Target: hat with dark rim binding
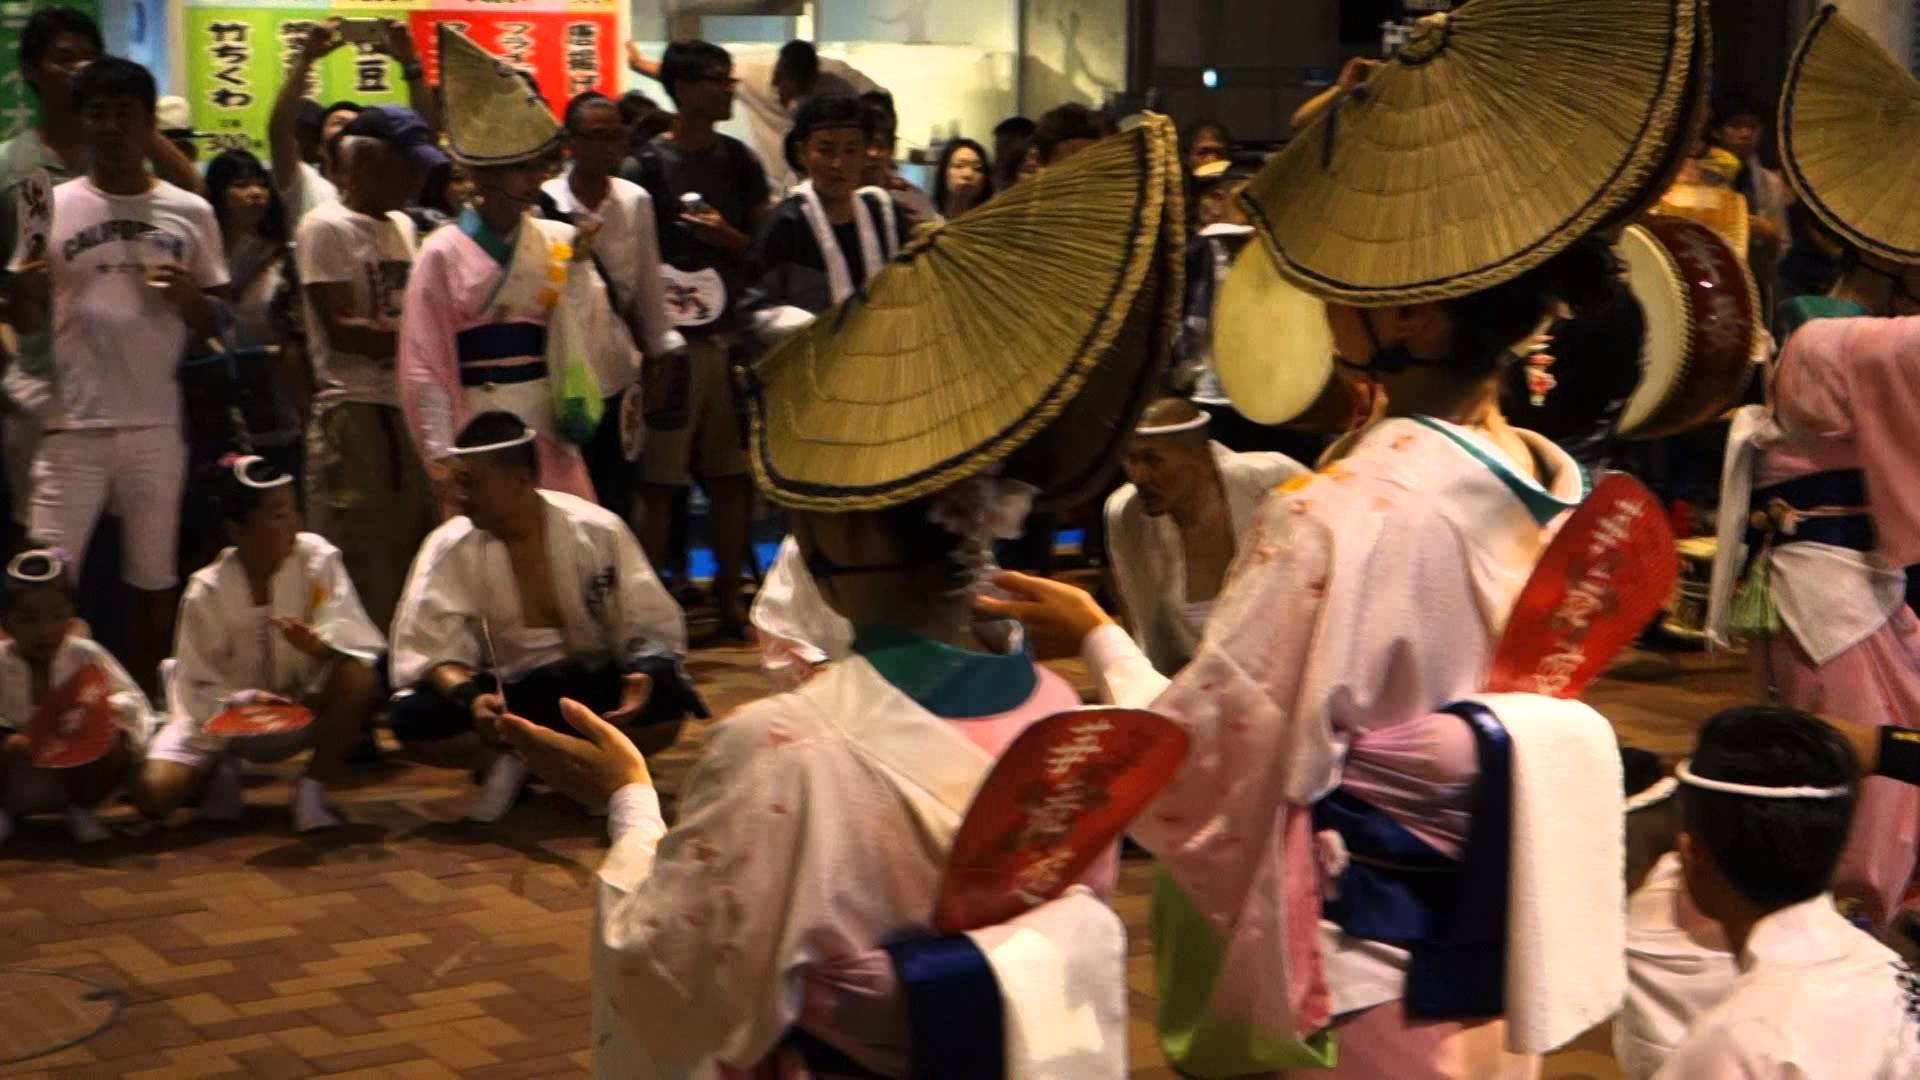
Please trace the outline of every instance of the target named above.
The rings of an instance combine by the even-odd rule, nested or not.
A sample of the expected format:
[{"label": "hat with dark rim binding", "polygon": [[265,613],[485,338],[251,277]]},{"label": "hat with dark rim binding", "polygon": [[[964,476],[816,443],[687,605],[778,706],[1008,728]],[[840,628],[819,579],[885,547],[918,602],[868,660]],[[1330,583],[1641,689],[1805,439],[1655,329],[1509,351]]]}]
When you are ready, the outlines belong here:
[{"label": "hat with dark rim binding", "polygon": [[1783,170],[1793,189],[1821,221],[1858,249],[1901,263],[1920,263],[1920,120],[1920,82],[1855,23],[1828,5],[1813,18],[1790,63],[1780,103],[1779,124]]},{"label": "hat with dark rim binding", "polygon": [[1282,276],[1314,295],[1361,307],[1444,300],[1483,290],[1537,267],[1638,199],[1670,159],[1673,141],[1689,111],[1700,14],[1698,0],[1476,0],[1458,11],[1424,17],[1404,49],[1268,161],[1243,195],[1247,211]]},{"label": "hat with dark rim binding", "polygon": [[1585,234],[1629,222],[1660,196],[1686,159],[1686,144],[1705,122],[1708,31],[1699,0],[1476,0],[1455,12],[1426,17],[1403,50],[1274,156],[1239,196],[1261,242],[1241,251],[1215,303],[1214,370],[1237,410],[1260,423],[1287,424],[1315,405],[1333,377],[1333,340],[1322,310],[1324,300],[1368,308],[1464,297],[1512,279],[1548,261]]},{"label": "hat with dark rim binding", "polygon": [[557,149],[563,132],[549,107],[517,69],[486,51],[444,21],[438,28],[438,55],[444,99],[444,117],[451,154],[464,165],[481,167],[518,164],[542,158]]},{"label": "hat with dark rim binding", "polygon": [[1058,503],[1081,497],[1107,480],[1123,441],[1164,369],[1182,291],[1184,223],[1176,136],[1170,120],[1152,114],[951,223],[920,231],[868,288],[792,335],[743,376],[750,400],[752,463],[756,480],[772,501],[793,508],[832,511],[876,510],[930,495],[965,477],[993,469],[1041,488],[1042,498]]}]

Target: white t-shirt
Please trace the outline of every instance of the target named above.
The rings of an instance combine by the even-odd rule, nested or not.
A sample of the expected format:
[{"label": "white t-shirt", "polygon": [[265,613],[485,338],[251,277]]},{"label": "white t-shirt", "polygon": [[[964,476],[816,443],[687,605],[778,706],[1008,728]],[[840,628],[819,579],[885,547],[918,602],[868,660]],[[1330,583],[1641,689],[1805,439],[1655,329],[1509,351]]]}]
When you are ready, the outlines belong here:
[{"label": "white t-shirt", "polygon": [[[336,200],[309,212],[298,227],[295,250],[302,285],[342,283],[352,286],[352,314],[393,326],[397,330],[409,274],[417,247],[417,232],[410,218],[397,211],[379,219],[353,210]],[[343,401],[395,406],[399,404],[394,357],[374,358],[332,349],[324,325],[309,299],[302,297],[316,388],[316,406],[323,408]]]},{"label": "white t-shirt", "polygon": [[149,270],[172,263],[186,267],[201,290],[226,285],[228,274],[220,233],[211,206],[205,200],[160,179],[143,195],[108,195],[83,176],[54,188],[54,219],[48,254],[52,296],[52,377],[55,395],[46,428],[57,430],[178,426],[183,418],[177,375],[191,332],[177,309],[147,283]]},{"label": "white t-shirt", "polygon": [[316,167],[309,163],[301,161],[293,179],[280,193],[290,218],[288,227],[297,229],[299,224],[308,214],[324,205],[338,200],[338,188],[323,176]]}]

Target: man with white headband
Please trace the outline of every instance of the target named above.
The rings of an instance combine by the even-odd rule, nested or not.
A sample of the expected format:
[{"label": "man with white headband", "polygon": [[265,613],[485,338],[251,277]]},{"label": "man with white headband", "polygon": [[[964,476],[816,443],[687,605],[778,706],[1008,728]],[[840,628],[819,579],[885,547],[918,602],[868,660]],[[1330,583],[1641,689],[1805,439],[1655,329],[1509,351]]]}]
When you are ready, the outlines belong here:
[{"label": "man with white headband", "polygon": [[1655,1075],[1660,1080],[1792,1076],[1814,1080],[1920,1076],[1920,978],[1891,951],[1842,917],[1829,890],[1854,810],[1859,769],[1845,737],[1811,715],[1786,707],[1752,706],[1722,712],[1703,727],[1693,757],[1678,767],[1682,824],[1677,846],[1687,894],[1696,908],[1722,927],[1739,971],[1724,999],[1693,1022],[1686,1037]]},{"label": "man with white headband", "polygon": [[652,728],[641,741],[650,749],[670,745],[686,712],[701,709],[679,668],[687,644],[684,616],[659,581],[620,516],[577,497],[536,487],[536,432],[510,412],[480,413],[462,429],[449,453],[460,514],[430,534],[413,563],[393,626],[392,681],[409,690],[396,697],[391,714],[394,735],[417,751],[426,743],[487,769],[485,789],[468,817],[493,822],[509,809],[528,773],[518,758],[495,749],[492,728],[508,712],[565,732],[558,702],[571,697],[620,724]]},{"label": "man with white headband", "polygon": [[1234,453],[1210,439],[1209,416],[1189,401],[1168,397],[1149,404],[1126,447],[1123,462],[1129,482],[1108,499],[1105,510],[1111,573],[1131,634],[1159,672],[1171,676],[1190,659],[1241,542],[1271,489],[1307,471],[1298,462],[1278,453]]}]

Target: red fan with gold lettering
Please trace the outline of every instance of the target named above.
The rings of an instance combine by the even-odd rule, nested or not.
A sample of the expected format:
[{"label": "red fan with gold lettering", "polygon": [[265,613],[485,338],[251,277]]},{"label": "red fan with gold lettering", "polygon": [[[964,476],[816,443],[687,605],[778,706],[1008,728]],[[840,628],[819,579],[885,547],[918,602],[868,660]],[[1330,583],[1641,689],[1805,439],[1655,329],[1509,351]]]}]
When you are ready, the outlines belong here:
[{"label": "red fan with gold lettering", "polygon": [[52,691],[32,717],[28,733],[31,746],[31,764],[46,768],[68,768],[91,764],[111,750],[119,732],[118,718],[110,699],[112,690],[100,666],[88,664]]},{"label": "red fan with gold lettering", "polygon": [[1118,838],[1133,818],[1167,785],[1186,758],[1189,737],[1170,720],[1146,710],[1094,707],[1060,713],[1035,723],[1010,745],[987,777],[967,811],[950,852],[933,920],[941,933],[958,933],[1003,922],[1063,893]]},{"label": "red fan with gold lettering", "polygon": [[290,703],[276,702],[238,705],[217,714],[207,724],[206,733],[224,737],[248,737],[296,732],[312,724],[313,714],[308,708]]},{"label": "red fan with gold lettering", "polygon": [[1527,692],[1562,698],[1575,698],[1645,627],[1669,599],[1678,570],[1675,541],[1666,516],[1655,497],[1637,481],[1621,473],[1607,473],[1565,523],[1539,561],[1516,602],[1492,662],[1486,689],[1495,692]]}]

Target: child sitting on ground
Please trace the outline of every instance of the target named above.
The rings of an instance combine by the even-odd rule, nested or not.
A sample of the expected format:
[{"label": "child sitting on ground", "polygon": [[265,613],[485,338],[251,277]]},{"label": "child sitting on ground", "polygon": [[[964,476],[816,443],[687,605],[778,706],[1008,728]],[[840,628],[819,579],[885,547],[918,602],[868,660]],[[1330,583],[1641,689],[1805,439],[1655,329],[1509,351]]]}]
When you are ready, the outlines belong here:
[{"label": "child sitting on ground", "polygon": [[[292,793],[294,830],[304,832],[340,824],[325,801],[325,785],[342,771],[346,756],[371,719],[380,683],[372,665],[384,649],[384,637],[366,616],[336,547],[303,530],[291,479],[258,456],[225,459],[215,486],[219,511],[230,545],[212,563],[192,576],[181,603],[167,722],[155,738],[135,793],[135,804],[149,817],[161,819],[201,791],[201,813],[212,820],[232,820],[243,811],[238,760],[276,762],[310,749],[313,754]],[[206,731],[209,721],[227,709],[254,704],[296,704],[312,709],[312,723],[299,730],[227,737]]]},{"label": "child sitting on ground", "polygon": [[[64,557],[45,549],[24,552],[9,562],[0,601],[0,620],[9,638],[0,644],[0,845],[11,835],[14,815],[61,812],[73,841],[84,844],[106,840],[110,834],[91,813],[135,771],[152,724],[146,697],[108,650],[74,631],[74,606]],[[51,750],[52,739],[88,744],[97,722],[117,727],[102,754],[69,768],[34,765],[36,753]]]}]

